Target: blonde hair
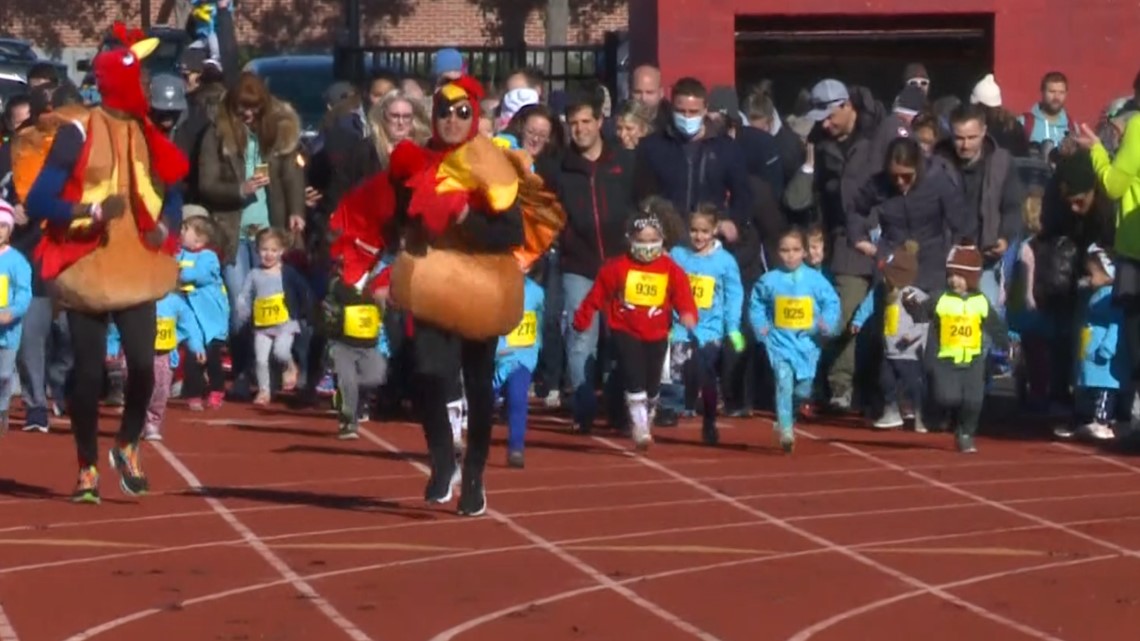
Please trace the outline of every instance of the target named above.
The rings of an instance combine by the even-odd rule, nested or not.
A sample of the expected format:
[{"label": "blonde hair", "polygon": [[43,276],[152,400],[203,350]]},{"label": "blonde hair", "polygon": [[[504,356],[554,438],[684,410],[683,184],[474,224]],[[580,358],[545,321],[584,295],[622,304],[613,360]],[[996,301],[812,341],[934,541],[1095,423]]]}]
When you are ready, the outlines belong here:
[{"label": "blonde hair", "polygon": [[653,132],[653,118],[651,110],[644,105],[636,101],[628,101],[622,108],[617,115],[617,120],[628,120],[643,128],[646,134]]},{"label": "blonde hair", "polygon": [[398,102],[405,102],[413,109],[412,130],[409,139],[419,145],[425,144],[430,137],[431,133],[430,123],[427,112],[422,102],[413,99],[401,90],[395,90],[385,95],[383,99],[373,106],[368,113],[369,123],[373,132],[373,141],[382,167],[387,167],[393,143],[388,136],[384,127],[386,113],[391,106]]},{"label": "blonde hair", "polygon": [[282,249],[286,249],[290,247],[289,237],[286,232],[280,229],[271,227],[260,230],[256,236],[256,244],[257,248],[261,248],[268,240],[274,240],[280,245]]},{"label": "blonde hair", "polygon": [[1043,191],[1038,187],[1031,188],[1022,205],[1022,218],[1024,227],[1030,235],[1037,235],[1042,231],[1043,227],[1042,220],[1043,198]]}]

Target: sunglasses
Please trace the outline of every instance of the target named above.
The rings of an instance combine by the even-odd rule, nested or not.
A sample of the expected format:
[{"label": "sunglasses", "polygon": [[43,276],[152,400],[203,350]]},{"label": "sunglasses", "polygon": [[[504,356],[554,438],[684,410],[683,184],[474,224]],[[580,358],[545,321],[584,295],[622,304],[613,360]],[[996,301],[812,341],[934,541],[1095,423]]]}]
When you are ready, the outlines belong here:
[{"label": "sunglasses", "polygon": [[913,78],[907,81],[908,85],[917,87],[925,89],[929,86],[931,80],[924,78]]},{"label": "sunglasses", "polygon": [[462,121],[470,120],[473,115],[473,109],[471,105],[467,103],[457,104],[440,105],[435,111],[435,118],[439,120],[445,120],[452,116]]}]

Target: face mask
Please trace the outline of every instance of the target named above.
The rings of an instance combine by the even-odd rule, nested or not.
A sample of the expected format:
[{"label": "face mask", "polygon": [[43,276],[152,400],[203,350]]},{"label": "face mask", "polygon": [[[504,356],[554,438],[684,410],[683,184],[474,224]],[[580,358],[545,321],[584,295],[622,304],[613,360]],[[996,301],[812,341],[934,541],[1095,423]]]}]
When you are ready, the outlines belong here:
[{"label": "face mask", "polygon": [[661,255],[663,246],[661,241],[648,243],[634,242],[631,243],[631,257],[636,261],[646,263],[653,261]]},{"label": "face mask", "polygon": [[703,116],[698,116],[688,117],[678,113],[673,113],[673,122],[675,126],[681,133],[687,137],[695,136],[700,130],[703,120]]}]

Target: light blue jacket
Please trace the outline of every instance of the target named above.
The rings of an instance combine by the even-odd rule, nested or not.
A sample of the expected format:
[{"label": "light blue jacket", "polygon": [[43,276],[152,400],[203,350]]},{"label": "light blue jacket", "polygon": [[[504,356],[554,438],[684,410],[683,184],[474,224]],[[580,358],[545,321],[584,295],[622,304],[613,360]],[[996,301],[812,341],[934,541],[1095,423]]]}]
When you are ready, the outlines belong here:
[{"label": "light blue jacket", "polygon": [[[1030,111],[1033,117],[1033,130],[1026,132],[1030,143],[1042,143],[1046,141],[1052,141],[1057,147],[1061,144],[1071,127],[1068,111],[1062,110],[1056,123],[1050,123],[1040,108],[1040,104],[1035,104]],[[1026,119],[1024,115],[1018,116],[1018,120],[1024,127]]]},{"label": "light blue jacket", "polygon": [[[381,329],[377,343],[377,349],[386,359],[391,357],[391,347],[388,328],[390,323],[385,321],[381,323]],[[374,277],[390,265],[391,261],[394,260],[394,256],[390,254],[384,254],[370,273]],[[382,309],[382,313],[387,314],[388,309]]]},{"label": "light blue jacket", "polygon": [[1126,381],[1130,366],[1127,351],[1121,343],[1120,327],[1123,321],[1123,311],[1112,302],[1112,285],[1107,285],[1095,291],[1089,299],[1085,320],[1079,338],[1083,353],[1079,354],[1080,362],[1078,386],[1111,389],[1119,389],[1122,381]]},{"label": "light blue jacket", "polygon": [[[769,359],[772,363],[786,362],[792,366],[797,381],[815,378],[820,351],[815,337],[820,334],[832,335],[839,331],[840,305],[837,293],[821,272],[803,263],[798,269],[791,271],[781,269],[768,272],[761,277],[755,286],[751,297],[749,318],[758,340],[766,346]],[[806,297],[811,299],[812,317],[812,327],[805,330],[776,328],[775,317],[779,299],[785,297]]]},{"label": "light blue jacket", "polygon": [[[701,255],[688,248],[679,245],[671,250],[670,255],[686,273],[695,287],[704,276],[713,279],[713,292],[703,294],[693,289],[698,305],[698,324],[692,332],[701,346],[719,340],[733,332],[740,331],[743,311],[743,290],[739,267],[735,258],[716,241],[716,245],[709,254]],[[676,317],[672,333],[672,341],[688,341],[689,331],[678,323]],[[703,309],[699,308],[703,297],[711,298],[711,306]]]},{"label": "light blue jacket", "polygon": [[182,249],[177,257],[180,268],[180,286],[199,326],[205,343],[227,339],[230,320],[230,309],[228,297],[223,290],[223,280],[221,266],[217,256],[213,251],[207,249],[196,252]]},{"label": "light blue jacket", "polygon": [[496,389],[500,388],[511,374],[521,366],[533,373],[537,365],[538,355],[542,345],[542,333],[544,302],[544,290],[529,276],[525,279],[524,298],[524,323],[531,314],[534,314],[535,344],[524,347],[514,347],[509,344],[507,336],[500,337],[497,348],[494,384]]},{"label": "light blue jacket", "polygon": [[121,339],[117,325],[113,321],[108,323],[108,327],[106,345],[106,352],[107,358],[118,358],[121,354]]},{"label": "light blue jacket", "polygon": [[29,263],[20,252],[9,246],[0,255],[0,278],[7,278],[7,301],[0,310],[12,314],[12,322],[0,326],[0,349],[18,349],[21,340],[23,318],[27,311],[32,298],[32,271]]},{"label": "light blue jacket", "polygon": [[[176,323],[177,339],[179,344],[185,342],[189,353],[188,356],[192,358],[199,354],[205,353],[205,349],[202,332],[189,305],[179,294],[173,292],[168,294],[156,303],[156,321],[164,319],[174,319]],[[170,364],[172,368],[179,365],[178,349],[170,351]]]}]

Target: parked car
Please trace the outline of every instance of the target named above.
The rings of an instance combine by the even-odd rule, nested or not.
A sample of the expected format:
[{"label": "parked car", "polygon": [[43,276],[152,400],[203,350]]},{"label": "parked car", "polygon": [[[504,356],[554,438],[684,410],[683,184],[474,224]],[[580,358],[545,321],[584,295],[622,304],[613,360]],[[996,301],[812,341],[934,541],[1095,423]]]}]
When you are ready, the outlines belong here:
[{"label": "parked car", "polygon": [[0,38],[0,72],[17,75],[25,81],[29,70],[36,64],[47,62],[56,67],[61,77],[66,78],[68,74],[68,66],[62,63],[41,58],[37,54],[31,44],[23,40],[12,38]]},{"label": "parked car", "polygon": [[291,104],[299,115],[307,138],[315,134],[327,109],[324,98],[325,91],[334,82],[333,59],[332,55],[287,55],[258,58],[250,61],[244,69],[260,77],[274,96]]},{"label": "parked car", "polygon": [[28,86],[23,76],[9,72],[0,72],[0,111],[7,107],[8,100],[13,97],[28,93]]}]

